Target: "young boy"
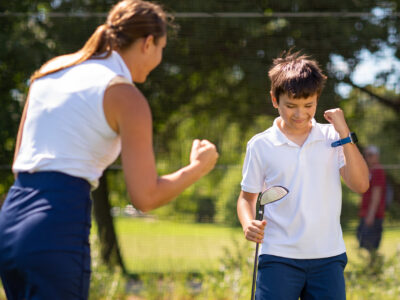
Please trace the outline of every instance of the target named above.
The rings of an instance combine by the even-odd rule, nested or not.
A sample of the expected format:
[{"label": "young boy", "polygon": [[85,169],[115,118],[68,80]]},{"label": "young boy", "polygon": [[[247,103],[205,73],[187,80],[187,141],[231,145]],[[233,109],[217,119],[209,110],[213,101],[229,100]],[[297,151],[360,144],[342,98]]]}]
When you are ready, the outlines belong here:
[{"label": "young boy", "polygon": [[[355,134],[350,132],[340,108],[327,110],[323,115],[330,124],[318,124],[314,119],[319,98],[326,80],[316,61],[298,53],[289,54],[274,60],[270,72],[272,105],[277,109],[280,115],[269,129],[254,136],[248,143],[243,169],[242,189],[237,204],[238,215],[247,240],[261,243],[257,280],[256,299],[287,300],[328,299],[341,300],[345,298],[344,270],[347,260],[340,222],[341,202],[341,176],[348,187],[359,194],[365,192],[369,188],[368,168],[355,143],[356,139]],[[281,200],[266,206],[263,221],[255,221],[255,208],[258,193],[274,185],[280,185],[289,189],[289,194]]]}]

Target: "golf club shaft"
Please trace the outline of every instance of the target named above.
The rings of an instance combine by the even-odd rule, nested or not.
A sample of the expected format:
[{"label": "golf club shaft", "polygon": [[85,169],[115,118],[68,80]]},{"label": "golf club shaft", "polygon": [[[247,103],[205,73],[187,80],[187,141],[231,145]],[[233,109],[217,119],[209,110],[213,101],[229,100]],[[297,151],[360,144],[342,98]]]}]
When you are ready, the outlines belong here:
[{"label": "golf club shaft", "polygon": [[[261,221],[263,220],[264,216],[264,207],[265,205],[276,201],[281,199],[289,192],[288,189],[281,186],[274,186],[269,189],[265,191],[258,194],[257,203],[258,208],[256,211],[256,220]],[[251,300],[254,300],[255,295],[257,271],[258,267],[258,255],[259,243],[256,243],[256,247],[254,263],[253,277],[252,288]],[[271,191],[272,188],[279,188],[279,192],[272,193],[272,197],[271,195],[266,195],[267,197],[270,196],[270,198],[264,199],[262,199],[266,201],[261,201],[264,193]]]},{"label": "golf club shaft", "polygon": [[[252,287],[252,291],[251,300],[253,300],[255,296],[256,278],[258,263],[258,255],[259,243],[256,243],[256,247],[254,263],[253,278]],[[262,219],[263,211],[263,205],[260,205],[258,209],[258,214],[257,212],[256,219],[258,220]],[[258,196],[258,203],[260,203],[260,199],[262,194],[261,192]]]},{"label": "golf club shaft", "polygon": [[251,300],[253,300],[255,295],[256,276],[257,272],[258,260],[258,253],[259,243],[257,243],[256,246],[255,256],[254,265],[253,276],[252,289]]}]

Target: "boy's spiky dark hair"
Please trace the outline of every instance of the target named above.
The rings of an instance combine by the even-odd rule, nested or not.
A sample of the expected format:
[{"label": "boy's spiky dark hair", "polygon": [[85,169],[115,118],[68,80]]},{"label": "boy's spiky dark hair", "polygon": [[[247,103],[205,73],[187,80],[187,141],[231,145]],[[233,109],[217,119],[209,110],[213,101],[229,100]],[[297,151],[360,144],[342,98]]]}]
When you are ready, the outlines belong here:
[{"label": "boy's spiky dark hair", "polygon": [[315,94],[319,97],[325,84],[327,77],[324,75],[317,62],[308,56],[300,53],[300,51],[292,53],[288,51],[283,53],[280,57],[273,60],[273,64],[268,73],[268,75],[271,81],[271,89],[272,95],[277,99],[278,103],[280,94],[286,94],[292,98],[307,98]]}]

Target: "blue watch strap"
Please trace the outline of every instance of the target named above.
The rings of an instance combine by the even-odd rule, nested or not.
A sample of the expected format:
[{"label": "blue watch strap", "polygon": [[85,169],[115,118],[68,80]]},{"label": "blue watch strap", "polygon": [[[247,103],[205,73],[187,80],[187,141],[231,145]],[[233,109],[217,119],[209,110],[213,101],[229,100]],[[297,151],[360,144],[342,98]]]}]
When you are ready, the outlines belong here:
[{"label": "blue watch strap", "polygon": [[349,135],[348,137],[347,137],[343,139],[341,139],[332,143],[331,146],[333,147],[337,147],[351,142],[351,139]]}]

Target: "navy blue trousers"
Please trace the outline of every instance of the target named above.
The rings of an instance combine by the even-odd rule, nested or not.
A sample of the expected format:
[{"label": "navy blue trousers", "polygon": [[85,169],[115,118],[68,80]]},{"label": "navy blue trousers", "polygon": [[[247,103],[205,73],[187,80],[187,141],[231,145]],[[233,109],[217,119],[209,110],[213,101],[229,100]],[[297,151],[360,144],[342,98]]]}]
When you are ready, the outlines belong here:
[{"label": "navy blue trousers", "polygon": [[8,300],[63,300],[88,299],[90,275],[90,252],[89,237],[91,222],[91,211],[90,184],[85,180],[57,172],[39,172],[35,173],[21,173],[9,191],[6,199],[0,211],[0,274]]},{"label": "navy blue trousers", "polygon": [[344,253],[340,255],[326,258],[316,259],[294,259],[286,258],[270,255],[260,255],[259,260],[255,300],[297,300],[307,300],[346,300],[345,290],[344,269],[347,263],[347,255]]}]

